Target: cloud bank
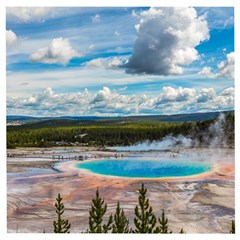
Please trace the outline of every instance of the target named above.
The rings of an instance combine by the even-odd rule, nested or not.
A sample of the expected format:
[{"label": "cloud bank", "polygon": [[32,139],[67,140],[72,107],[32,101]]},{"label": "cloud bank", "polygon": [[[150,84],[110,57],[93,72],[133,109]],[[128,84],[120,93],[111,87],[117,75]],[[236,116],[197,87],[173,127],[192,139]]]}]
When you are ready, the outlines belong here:
[{"label": "cloud bank", "polygon": [[78,52],[74,50],[70,43],[68,39],[64,39],[60,37],[61,38],[57,38],[53,39],[49,46],[38,50],[30,56],[30,61],[33,62],[39,62],[49,64],[59,63],[65,65],[74,57],[78,57],[81,56]]},{"label": "cloud bank", "polygon": [[183,72],[183,66],[190,64],[199,58],[198,53],[195,47],[209,38],[209,31],[207,22],[204,15],[202,16],[197,16],[197,11],[193,8],[150,8],[149,10],[143,11],[139,14],[140,22],[135,27],[137,31],[137,38],[134,45],[133,53],[125,65],[127,73],[132,73],[143,74],[141,73],[163,75],[179,74]]},{"label": "cloud bank", "polygon": [[197,90],[195,89],[178,87],[180,88],[165,87],[159,91],[158,96],[147,96],[143,94],[135,95],[125,95],[120,92],[122,91],[111,90],[107,87],[104,87],[95,93],[89,92],[86,88],[83,92],[69,93],[56,93],[50,88],[48,88],[42,92],[26,97],[9,97],[7,100],[7,104],[8,114],[36,115],[37,116],[41,115],[50,116],[73,115],[79,116],[83,115],[114,116],[119,116],[139,114],[175,114],[182,113],[201,112],[225,110],[232,110],[234,107],[234,88],[232,87],[224,89],[218,93],[212,88],[205,88]]}]

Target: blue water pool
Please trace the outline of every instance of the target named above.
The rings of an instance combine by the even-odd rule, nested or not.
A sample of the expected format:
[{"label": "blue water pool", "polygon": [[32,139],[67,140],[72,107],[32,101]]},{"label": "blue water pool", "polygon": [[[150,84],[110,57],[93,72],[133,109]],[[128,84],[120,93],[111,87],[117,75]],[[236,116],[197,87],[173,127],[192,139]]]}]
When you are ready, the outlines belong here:
[{"label": "blue water pool", "polygon": [[76,167],[78,168],[87,170],[93,173],[110,176],[114,176],[132,178],[155,178],[174,177],[178,177],[189,176],[202,173],[211,170],[211,165],[201,161],[177,160],[166,159],[164,160],[154,160],[144,159],[139,158],[137,159],[109,159],[90,161],[85,162],[77,164]]}]

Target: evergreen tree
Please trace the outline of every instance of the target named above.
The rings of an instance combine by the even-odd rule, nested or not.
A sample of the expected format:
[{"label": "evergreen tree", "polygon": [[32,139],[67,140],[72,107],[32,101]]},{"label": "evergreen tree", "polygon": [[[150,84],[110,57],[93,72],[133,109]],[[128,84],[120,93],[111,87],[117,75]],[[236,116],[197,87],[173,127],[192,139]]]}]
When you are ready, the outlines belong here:
[{"label": "evergreen tree", "polygon": [[112,228],[112,233],[129,233],[129,222],[126,217],[124,213],[124,210],[120,208],[120,206],[119,202],[118,202],[116,210],[114,217],[114,222]]},{"label": "evergreen tree", "polygon": [[155,230],[155,228],[157,220],[154,214],[153,213],[152,207],[149,204],[149,200],[150,199],[146,198],[147,189],[145,188],[143,182],[140,190],[139,188],[139,199],[138,197],[139,203],[139,207],[138,204],[135,208],[135,215],[134,222],[136,229],[132,231],[134,232],[132,233],[153,233]]},{"label": "evergreen tree", "polygon": [[92,199],[92,203],[91,208],[89,211],[89,229],[86,231],[89,233],[106,233],[111,229],[112,221],[113,223],[112,215],[110,215],[109,220],[108,218],[107,224],[103,224],[103,218],[106,212],[107,208],[107,204],[100,197],[98,189],[96,191],[96,197]]},{"label": "evergreen tree", "polygon": [[235,234],[235,222],[236,221],[232,220],[232,223],[230,232],[231,234]]},{"label": "evergreen tree", "polygon": [[172,233],[172,231],[168,231],[168,219],[169,218],[165,217],[165,213],[163,209],[162,212],[161,218],[158,218],[158,219],[160,226],[157,227],[155,231],[155,233],[161,233],[165,234],[168,233]]},{"label": "evergreen tree", "polygon": [[182,234],[184,234],[185,233],[182,227],[179,233]]},{"label": "evergreen tree", "polygon": [[58,217],[57,221],[54,221],[53,223],[54,229],[54,233],[70,233],[70,229],[71,225],[68,221],[61,218],[61,217],[64,212],[64,204],[60,201],[63,201],[59,193],[58,196],[56,199],[56,201],[55,205],[56,211]]}]

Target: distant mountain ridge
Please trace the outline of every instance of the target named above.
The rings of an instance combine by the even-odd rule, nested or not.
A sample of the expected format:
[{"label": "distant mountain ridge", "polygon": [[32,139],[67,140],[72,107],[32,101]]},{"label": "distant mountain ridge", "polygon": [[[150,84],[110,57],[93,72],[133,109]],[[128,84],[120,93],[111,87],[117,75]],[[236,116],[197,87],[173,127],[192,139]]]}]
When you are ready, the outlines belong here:
[{"label": "distant mountain ridge", "polygon": [[8,115],[7,117],[7,121],[22,121],[20,120],[26,121],[31,120],[42,121],[46,120],[61,119],[84,119],[89,120],[101,118],[102,117],[92,116],[68,116],[52,117],[40,117],[24,116],[12,115]]},{"label": "distant mountain ridge", "polygon": [[235,111],[221,111],[223,112],[218,112],[196,113],[185,114],[163,115],[154,115],[134,116],[112,117],[88,116],[71,116],[49,117],[41,117],[23,116],[11,115],[7,116],[7,124],[10,125],[20,125],[37,126],[41,127],[46,126],[53,126],[51,125],[64,126],[75,125],[91,123],[95,122],[99,122],[107,124],[116,123],[124,121],[132,122],[139,121],[161,121],[172,122],[195,121],[200,121],[204,120],[217,118],[221,113],[227,113]]}]

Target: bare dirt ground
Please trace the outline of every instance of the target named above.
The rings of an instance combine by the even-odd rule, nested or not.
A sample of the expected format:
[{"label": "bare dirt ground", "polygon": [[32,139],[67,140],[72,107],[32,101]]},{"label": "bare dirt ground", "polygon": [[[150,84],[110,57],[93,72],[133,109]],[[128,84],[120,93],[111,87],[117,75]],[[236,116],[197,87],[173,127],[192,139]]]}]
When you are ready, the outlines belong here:
[{"label": "bare dirt ground", "polygon": [[[134,209],[138,199],[138,194],[137,190],[143,181],[148,190],[148,196],[152,207],[156,216],[160,216],[162,209],[164,209],[169,220],[169,227],[172,231],[178,233],[182,227],[188,233],[228,233],[231,225],[231,221],[235,216],[235,208],[234,203],[235,195],[234,172],[234,150],[221,150],[219,155],[214,156],[204,149],[199,149],[199,154],[204,154],[209,157],[211,155],[211,161],[217,162],[217,168],[210,173],[188,178],[168,179],[132,179],[101,176],[75,170],[70,168],[65,172],[60,172],[50,168],[57,162],[50,157],[47,159],[33,159],[34,154],[37,156],[51,156],[53,149],[45,149],[43,154],[41,149],[19,149],[8,151],[8,154],[16,154],[23,153],[28,156],[19,158],[11,157],[7,159],[8,182],[7,191],[8,222],[7,232],[53,232],[52,222],[56,219],[54,205],[57,194],[61,193],[65,207],[64,217],[68,219],[72,223],[71,232],[84,232],[88,224],[88,211],[90,207],[92,197],[95,195],[96,188],[98,187],[101,195],[108,204],[108,214],[115,212],[116,204],[119,201],[130,221],[130,225],[133,225]],[[89,157],[111,157],[116,156],[116,152],[111,152],[97,151],[97,149],[81,148],[79,153]],[[73,161],[60,163],[71,166],[74,162]],[[184,154],[191,154],[192,150],[184,151]],[[124,156],[130,153],[123,153]],[[55,155],[60,153],[54,152]]]}]

